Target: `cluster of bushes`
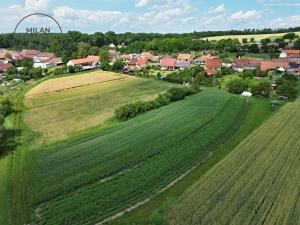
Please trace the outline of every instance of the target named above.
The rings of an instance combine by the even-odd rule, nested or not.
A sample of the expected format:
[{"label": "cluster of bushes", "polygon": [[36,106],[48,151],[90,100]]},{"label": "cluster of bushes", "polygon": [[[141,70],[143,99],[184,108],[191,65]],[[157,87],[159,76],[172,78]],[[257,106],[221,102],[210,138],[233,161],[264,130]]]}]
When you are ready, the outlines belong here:
[{"label": "cluster of bushes", "polygon": [[51,72],[55,75],[66,74],[70,74],[79,72],[83,71],[82,67],[78,66],[69,66],[63,65],[63,66],[56,68]]},{"label": "cluster of bushes", "polygon": [[298,80],[294,75],[290,74],[284,74],[282,77],[276,80],[277,87],[277,91],[276,91],[279,96],[284,96],[290,98],[288,99],[293,99],[297,98],[298,94],[298,89],[297,89],[299,81]]},{"label": "cluster of bushes", "polygon": [[255,96],[269,97],[272,89],[271,88],[271,82],[267,80],[256,80],[254,81],[250,79],[235,78],[237,79],[230,80],[227,84],[227,88],[230,93],[236,94],[240,94],[245,91],[249,91]]},{"label": "cluster of bushes", "polygon": [[8,98],[1,96],[0,97],[0,154],[3,153],[4,149],[2,148],[3,140],[3,135],[5,130],[4,129],[4,125],[5,117],[11,113],[12,111],[12,105],[11,100],[10,102]]},{"label": "cluster of bushes", "polygon": [[163,106],[168,105],[172,102],[174,102],[182,100],[187,96],[189,96],[198,93],[200,90],[196,88],[191,88],[186,87],[184,88],[173,88],[169,89],[166,93],[162,94],[158,94],[160,95],[154,100],[150,101],[139,101],[122,106],[115,111],[116,118],[117,118],[124,121],[134,117],[145,112],[162,107]]},{"label": "cluster of bushes", "polygon": [[187,82],[191,83],[195,80],[197,76],[204,76],[205,72],[203,68],[199,66],[190,68],[177,72],[174,72],[168,75],[163,79],[165,80],[174,83],[178,83],[182,84],[183,82]]}]

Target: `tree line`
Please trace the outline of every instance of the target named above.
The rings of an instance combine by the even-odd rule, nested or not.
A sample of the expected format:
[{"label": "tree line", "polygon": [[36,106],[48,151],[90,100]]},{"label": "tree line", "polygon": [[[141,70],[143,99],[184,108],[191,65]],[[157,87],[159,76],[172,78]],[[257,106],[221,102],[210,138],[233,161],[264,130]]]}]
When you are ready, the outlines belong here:
[{"label": "tree line", "polygon": [[[64,63],[73,58],[84,57],[90,54],[94,55],[98,55],[100,49],[107,48],[109,44],[114,43],[116,46],[124,43],[126,47],[121,49],[122,52],[139,52],[147,50],[159,53],[175,53],[185,51],[198,51],[212,49],[219,51],[227,51],[236,52],[240,50],[239,46],[240,44],[238,40],[206,41],[205,37],[224,35],[269,34],[300,31],[300,27],[294,27],[296,28],[276,29],[251,29],[241,30],[219,31],[214,31],[196,32],[179,34],[169,33],[171,34],[148,33],[131,33],[129,32],[120,34],[110,31],[105,33],[97,32],[93,34],[87,34],[76,31],[72,31],[62,34],[0,34],[0,47],[18,50],[23,49],[35,49],[43,51],[53,52],[57,55],[62,57]],[[257,51],[255,44],[249,50]]]}]

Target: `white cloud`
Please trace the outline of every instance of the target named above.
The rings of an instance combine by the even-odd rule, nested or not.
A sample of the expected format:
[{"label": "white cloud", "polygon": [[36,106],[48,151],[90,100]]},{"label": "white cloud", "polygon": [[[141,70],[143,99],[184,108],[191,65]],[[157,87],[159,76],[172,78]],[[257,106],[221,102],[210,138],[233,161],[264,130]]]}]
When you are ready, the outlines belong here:
[{"label": "white cloud", "polygon": [[290,16],[286,18],[279,17],[275,19],[268,24],[268,26],[273,27],[279,28],[284,27],[288,27],[299,26],[300,22],[300,15],[292,15],[294,16]]},{"label": "white cloud", "polygon": [[215,13],[224,13],[226,11],[225,6],[226,5],[222,4],[214,8],[209,8],[209,9],[208,13],[212,13],[210,14]]},{"label": "white cloud", "polygon": [[239,22],[251,20],[255,20],[260,19],[262,15],[261,14],[261,13],[255,10],[248,11],[244,11],[242,10],[240,11],[239,11],[235,13],[233,13],[230,17],[231,20],[234,21]]},{"label": "white cloud", "polygon": [[138,0],[135,5],[137,7],[143,7],[147,5],[153,1],[151,0]]},{"label": "white cloud", "polygon": [[43,10],[46,10],[48,8],[50,1],[51,0],[25,0],[25,9],[28,10],[32,10],[36,12]]}]

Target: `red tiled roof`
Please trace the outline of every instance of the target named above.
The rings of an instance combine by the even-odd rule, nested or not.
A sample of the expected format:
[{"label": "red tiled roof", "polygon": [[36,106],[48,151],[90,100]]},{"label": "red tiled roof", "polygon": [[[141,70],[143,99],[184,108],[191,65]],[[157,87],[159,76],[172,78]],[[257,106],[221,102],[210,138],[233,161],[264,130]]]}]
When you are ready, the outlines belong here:
[{"label": "red tiled roof", "polygon": [[208,68],[214,68],[216,69],[221,67],[223,62],[221,59],[207,59],[206,62],[205,66]]},{"label": "red tiled roof", "polygon": [[137,66],[145,66],[146,65],[148,60],[146,59],[148,58],[139,58],[136,63]]},{"label": "red tiled roof", "polygon": [[191,61],[192,57],[191,54],[179,54],[177,58],[177,60],[182,61]]},{"label": "red tiled roof", "polygon": [[79,65],[83,64],[96,62],[100,60],[98,59],[101,57],[97,56],[88,56],[87,58],[75,59],[68,61],[71,62],[75,65]]},{"label": "red tiled roof", "polygon": [[213,69],[207,69],[206,72],[208,76],[215,75],[217,72],[217,70]]},{"label": "red tiled roof", "polygon": [[161,61],[161,67],[175,67],[176,65],[176,59],[175,59],[170,56],[164,56],[162,60]]},{"label": "red tiled roof", "polygon": [[288,54],[300,54],[300,50],[284,50],[284,52],[286,52]]},{"label": "red tiled roof", "polygon": [[276,60],[263,60],[261,64],[261,71],[265,71],[272,70],[282,67],[285,69],[288,69],[289,67],[289,63],[288,61]]},{"label": "red tiled roof", "polygon": [[7,64],[0,64],[0,71],[3,72],[12,67],[14,66],[10,63],[5,63]]},{"label": "red tiled roof", "polygon": [[234,58],[233,63],[240,63],[255,64],[261,64],[262,60],[258,59],[244,58],[238,58],[240,59],[235,59]]}]

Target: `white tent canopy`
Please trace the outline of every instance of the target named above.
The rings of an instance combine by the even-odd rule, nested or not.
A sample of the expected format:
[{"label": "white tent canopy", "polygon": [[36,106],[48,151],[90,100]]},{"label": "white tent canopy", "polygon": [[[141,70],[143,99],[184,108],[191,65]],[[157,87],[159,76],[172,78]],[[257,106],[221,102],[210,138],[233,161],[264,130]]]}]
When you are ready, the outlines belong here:
[{"label": "white tent canopy", "polygon": [[246,97],[251,97],[252,95],[252,93],[247,91],[244,91],[241,95],[241,96]]}]

